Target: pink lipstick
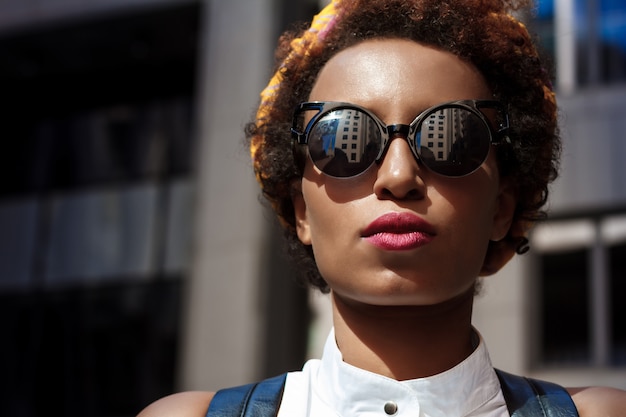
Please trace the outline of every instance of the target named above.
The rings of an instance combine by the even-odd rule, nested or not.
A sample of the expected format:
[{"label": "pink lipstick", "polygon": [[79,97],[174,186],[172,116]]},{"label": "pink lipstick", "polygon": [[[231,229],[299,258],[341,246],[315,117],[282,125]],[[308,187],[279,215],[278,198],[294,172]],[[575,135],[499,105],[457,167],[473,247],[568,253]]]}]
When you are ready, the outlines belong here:
[{"label": "pink lipstick", "polygon": [[395,251],[410,250],[428,244],[436,235],[432,226],[427,222],[418,216],[411,213],[404,213],[393,212],[382,215],[372,222],[362,233],[362,237],[367,241],[375,246],[385,250]]}]

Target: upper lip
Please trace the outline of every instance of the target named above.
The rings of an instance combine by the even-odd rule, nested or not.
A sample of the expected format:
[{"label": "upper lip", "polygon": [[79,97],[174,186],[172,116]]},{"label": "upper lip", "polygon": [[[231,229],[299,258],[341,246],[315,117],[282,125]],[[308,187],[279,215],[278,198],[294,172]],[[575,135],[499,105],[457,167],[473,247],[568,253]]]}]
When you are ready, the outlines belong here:
[{"label": "upper lip", "polygon": [[402,212],[392,212],[381,215],[377,218],[364,229],[362,233],[363,238],[380,233],[391,233],[398,234],[415,232],[419,232],[432,235],[436,234],[432,225],[420,217],[412,213]]}]

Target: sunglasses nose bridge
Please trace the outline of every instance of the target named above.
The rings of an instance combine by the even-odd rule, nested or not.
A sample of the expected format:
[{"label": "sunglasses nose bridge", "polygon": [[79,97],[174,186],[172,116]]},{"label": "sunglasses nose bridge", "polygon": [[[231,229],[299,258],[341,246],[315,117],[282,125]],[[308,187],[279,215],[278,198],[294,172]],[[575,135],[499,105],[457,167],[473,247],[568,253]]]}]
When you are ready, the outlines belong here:
[{"label": "sunglasses nose bridge", "polygon": [[411,130],[411,126],[404,124],[395,124],[386,126],[387,139],[384,144],[384,147],[381,151],[381,160],[384,155],[392,140],[396,138],[401,138],[407,141],[415,159],[419,161],[419,157],[415,148],[415,144],[409,137]]},{"label": "sunglasses nose bridge", "polygon": [[410,126],[405,124],[395,124],[391,125],[387,125],[387,133],[390,139],[393,138],[400,136],[401,137],[405,137],[405,139],[408,135],[410,130]]}]

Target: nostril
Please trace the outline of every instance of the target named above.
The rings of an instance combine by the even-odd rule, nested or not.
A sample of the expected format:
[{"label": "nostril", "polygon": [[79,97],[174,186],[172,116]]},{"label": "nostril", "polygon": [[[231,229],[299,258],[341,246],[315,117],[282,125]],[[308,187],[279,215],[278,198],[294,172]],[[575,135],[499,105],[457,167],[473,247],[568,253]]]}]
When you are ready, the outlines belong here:
[{"label": "nostril", "polygon": [[418,199],[422,197],[422,195],[417,189],[413,189],[409,191],[406,196],[407,199]]},{"label": "nostril", "polygon": [[377,193],[380,199],[385,199],[408,200],[418,200],[424,197],[424,193],[417,188],[412,188],[407,190],[398,188],[395,188],[395,191],[391,189],[387,188],[383,188]]}]

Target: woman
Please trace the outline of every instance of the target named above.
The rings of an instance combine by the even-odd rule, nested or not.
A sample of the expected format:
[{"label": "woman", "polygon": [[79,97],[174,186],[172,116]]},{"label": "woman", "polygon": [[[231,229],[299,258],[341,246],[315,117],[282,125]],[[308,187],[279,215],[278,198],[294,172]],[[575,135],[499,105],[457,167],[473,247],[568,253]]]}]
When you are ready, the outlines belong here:
[{"label": "woman", "polygon": [[[278,416],[322,416],[331,415],[508,416],[514,409],[504,387],[508,385],[491,366],[485,344],[471,324],[472,303],[479,277],[496,273],[515,253],[527,250],[526,232],[539,217],[547,196],[547,184],[555,178],[560,144],[557,129],[555,100],[547,74],[524,26],[510,15],[512,5],[497,0],[336,1],[319,14],[308,31],[284,34],[278,47],[279,67],[263,96],[255,121],[248,128],[254,167],[264,194],[283,223],[290,246],[309,283],[332,296],[334,326],[321,359],[308,362],[302,372],[288,373],[283,391],[278,390]],[[573,400],[580,416],[619,416],[626,410],[626,392],[607,388],[568,389],[564,402]],[[185,393],[162,399],[143,411],[141,416],[206,416],[213,393]],[[208,415],[215,415],[230,401],[221,396],[219,408],[215,400]]]}]

